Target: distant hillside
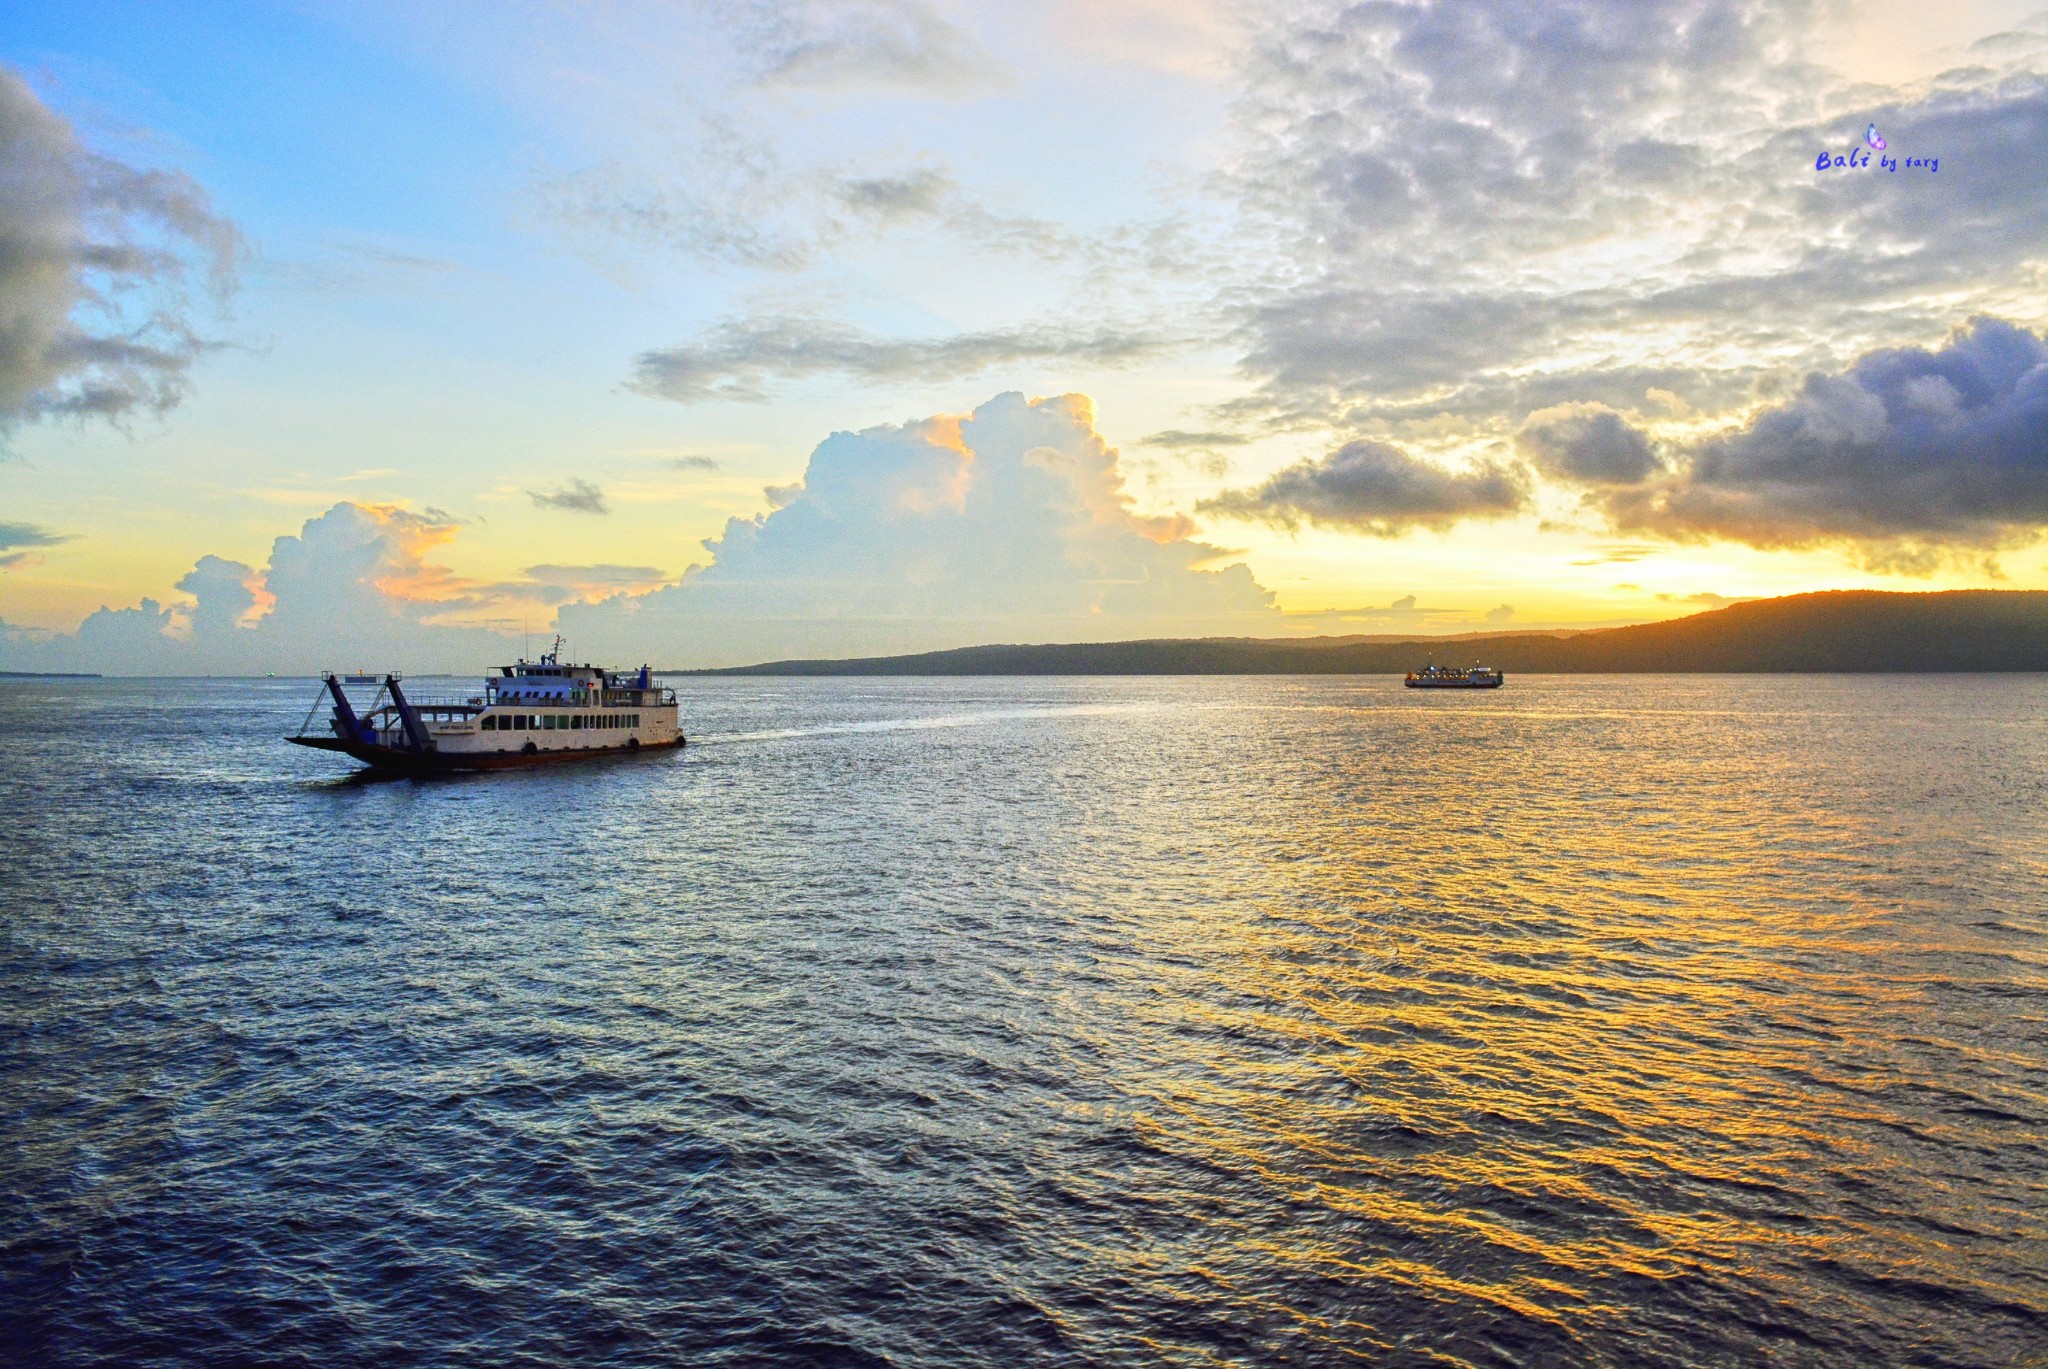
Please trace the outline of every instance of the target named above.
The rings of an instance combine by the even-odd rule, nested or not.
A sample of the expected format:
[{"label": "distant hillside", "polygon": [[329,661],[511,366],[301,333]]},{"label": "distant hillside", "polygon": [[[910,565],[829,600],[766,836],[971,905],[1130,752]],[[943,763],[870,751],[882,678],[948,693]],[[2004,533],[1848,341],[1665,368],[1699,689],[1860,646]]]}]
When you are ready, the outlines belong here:
[{"label": "distant hillside", "polygon": [[1514,673],[2048,671],[2048,591],[1961,591],[1930,593],[1839,591],[1753,601],[1666,622],[1569,634],[1523,633],[1387,641],[1352,638],[1155,640],[1092,644],[986,646],[901,656],[832,661],[786,661],[681,674],[723,675],[1403,674],[1433,660],[1449,663],[1481,662]]}]

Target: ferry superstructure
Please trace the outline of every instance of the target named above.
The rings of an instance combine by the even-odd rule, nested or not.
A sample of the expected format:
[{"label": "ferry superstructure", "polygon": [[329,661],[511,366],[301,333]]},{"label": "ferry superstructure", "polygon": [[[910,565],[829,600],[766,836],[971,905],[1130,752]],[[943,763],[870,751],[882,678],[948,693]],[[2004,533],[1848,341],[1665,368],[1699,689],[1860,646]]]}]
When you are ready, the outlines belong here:
[{"label": "ferry superstructure", "polygon": [[655,684],[649,666],[630,672],[612,672],[593,665],[561,664],[558,649],[534,662],[520,661],[483,680],[481,693],[456,699],[407,696],[399,674],[384,674],[375,699],[359,712],[344,688],[344,680],[361,680],[360,676],[323,675],[325,697],[333,704],[326,734],[304,728],[286,740],[315,749],[342,752],[377,769],[411,773],[487,770],[681,747],[686,744],[674,691]]},{"label": "ferry superstructure", "polygon": [[1437,666],[1431,663],[1422,670],[1408,672],[1403,683],[1408,688],[1451,689],[1488,689],[1501,687],[1505,678],[1503,672],[1497,669],[1478,665],[1468,668]]}]

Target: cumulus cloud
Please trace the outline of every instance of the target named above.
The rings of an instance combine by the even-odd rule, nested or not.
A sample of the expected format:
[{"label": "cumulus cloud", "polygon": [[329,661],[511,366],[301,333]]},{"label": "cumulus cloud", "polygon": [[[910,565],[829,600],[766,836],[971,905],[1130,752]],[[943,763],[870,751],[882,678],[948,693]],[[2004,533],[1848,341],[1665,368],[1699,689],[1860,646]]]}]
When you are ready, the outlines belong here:
[{"label": "cumulus cloud", "polygon": [[1583,403],[1552,407],[1531,415],[1517,435],[1516,445],[1542,473],[1580,484],[1637,484],[1661,468],[1647,436],[1612,409],[1600,404]]},{"label": "cumulus cloud", "polygon": [[[504,656],[507,635],[522,619],[543,626],[559,598],[538,582],[497,587],[464,580],[431,558],[459,529],[452,520],[392,506],[342,503],[306,522],[297,534],[276,538],[264,568],[205,555],[176,586],[188,598],[167,603],[148,597],[135,608],[102,607],[71,633],[40,632],[0,624],[0,668],[95,671],[118,674],[292,673],[334,668],[481,669]],[[481,621],[497,614],[500,632]]]},{"label": "cumulus cloud", "polygon": [[1681,537],[1718,536],[1767,548],[1841,542],[1858,546],[1871,563],[1909,571],[1932,566],[1939,548],[1989,549],[2035,539],[2048,524],[2048,339],[2000,320],[1978,317],[1934,351],[1912,347],[1872,351],[1838,374],[1811,374],[1793,397],[1760,411],[1742,428],[1695,444],[1683,469],[1666,479],[1612,493],[1606,504],[1618,527]]},{"label": "cumulus cloud", "polygon": [[932,381],[963,378],[996,366],[1035,363],[1127,364],[1158,354],[1170,345],[1161,335],[1104,329],[1031,328],[967,333],[924,339],[888,339],[845,324],[800,317],[770,316],[723,321],[697,342],[642,353],[628,387],[644,394],[690,404],[718,399],[760,402],[768,397],[768,382],[834,375],[867,381]]},{"label": "cumulus cloud", "polygon": [[123,420],[137,414],[166,412],[184,398],[194,362],[208,347],[192,317],[197,295],[225,298],[240,249],[235,229],[213,213],[200,187],[177,173],[138,169],[87,149],[67,122],[48,108],[14,71],[0,66],[0,435],[47,416]]},{"label": "cumulus cloud", "polygon": [[1280,471],[1254,488],[1225,491],[1198,504],[1198,512],[1262,521],[1292,529],[1305,522],[1392,538],[1415,528],[1444,529],[1463,519],[1507,516],[1522,511],[1529,503],[1528,481],[1520,471],[1502,464],[1482,463],[1467,471],[1451,471],[1431,464],[1387,443],[1358,439],[1319,458],[1303,460]]},{"label": "cumulus cloud", "polygon": [[186,628],[192,634],[210,641],[245,625],[262,609],[268,609],[276,601],[261,576],[252,566],[207,554],[176,585],[177,589],[193,597],[193,604],[186,616]]},{"label": "cumulus cloud", "polygon": [[1506,623],[1514,618],[1516,611],[1512,605],[1503,604],[1486,612],[1484,619],[1487,623],[1498,624]]},{"label": "cumulus cloud", "polygon": [[596,485],[580,478],[572,478],[563,486],[551,491],[527,491],[535,507],[551,508],[598,515],[607,515],[610,511],[604,492]]},{"label": "cumulus cloud", "polygon": [[521,628],[559,627],[580,656],[684,664],[725,664],[796,655],[851,655],[1010,640],[1103,640],[1147,636],[1250,635],[1282,628],[1272,595],[1216,548],[1194,540],[1183,516],[1144,517],[1131,510],[1115,454],[1094,430],[1091,403],[1081,395],[1034,400],[1007,393],[972,413],[831,436],[815,450],[802,483],[787,487],[773,512],[732,522],[707,544],[714,560],[670,584],[657,566],[539,563],[508,584],[465,580],[435,558],[461,529],[452,518],[386,505],[340,503],[274,543],[264,568],[208,555],[177,586],[188,599],[98,610],[73,633],[39,633],[0,624],[0,668],[97,670],[112,673],[280,673],[340,667],[478,670],[502,659]]},{"label": "cumulus cloud", "polygon": [[572,640],[604,655],[711,663],[930,649],[997,640],[1097,640],[1166,635],[1240,635],[1278,627],[1271,597],[1240,563],[1210,569],[1222,554],[1191,538],[1187,519],[1138,517],[1130,508],[1115,453],[1094,430],[1091,404],[1078,394],[1032,401],[1014,392],[993,399],[965,418],[936,418],[832,436],[815,449],[802,483],[772,513],[733,521],[707,545],[715,559],[666,590],[564,608],[560,623]]}]

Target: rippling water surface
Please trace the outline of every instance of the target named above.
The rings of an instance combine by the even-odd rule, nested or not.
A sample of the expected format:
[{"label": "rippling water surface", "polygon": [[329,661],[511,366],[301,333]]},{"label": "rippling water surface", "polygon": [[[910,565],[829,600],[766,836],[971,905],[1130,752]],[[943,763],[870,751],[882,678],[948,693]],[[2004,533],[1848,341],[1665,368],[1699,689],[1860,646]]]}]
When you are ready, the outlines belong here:
[{"label": "rippling water surface", "polygon": [[462,780],[362,783],[336,758],[280,744],[312,698],[303,681],[0,684],[0,1360],[31,1363],[950,1364],[2008,1364],[2041,1357],[2048,1334],[2048,678],[1518,678],[1497,694],[1411,694],[1389,679],[728,680],[684,685],[687,753]]}]

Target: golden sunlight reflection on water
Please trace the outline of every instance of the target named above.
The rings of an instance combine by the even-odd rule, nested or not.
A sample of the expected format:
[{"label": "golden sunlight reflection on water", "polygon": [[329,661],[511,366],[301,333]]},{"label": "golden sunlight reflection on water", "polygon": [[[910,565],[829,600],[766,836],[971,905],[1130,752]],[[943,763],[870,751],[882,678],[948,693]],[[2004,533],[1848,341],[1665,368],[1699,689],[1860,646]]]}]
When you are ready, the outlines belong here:
[{"label": "golden sunlight reflection on water", "polygon": [[[1974,836],[2020,852],[2039,895],[2041,828],[1998,831],[1997,803],[1944,748],[1911,750],[1943,729],[1792,698],[1774,708],[1768,684],[1734,708],[1686,707],[1699,682],[1572,682],[1566,707],[1436,698],[1403,710],[1375,700],[1356,736],[1344,705],[1316,703],[1233,730],[1227,814],[1206,814],[1202,795],[1124,803],[1094,838],[1137,861],[1190,862],[1193,872],[1145,871],[1147,890],[1212,885],[1221,865],[1236,898],[1162,903],[1147,964],[1175,966],[1177,983],[1138,999],[1141,1039],[1256,1043],[1257,1048],[1161,1053],[1134,1072],[1130,1126],[1150,1147],[1246,1179],[1289,1213],[1283,1237],[1259,1220],[1206,1255],[1210,1274],[1234,1289],[1261,1285],[1261,1267],[1282,1264],[1359,1314],[1336,1322],[1300,1307],[1299,1335],[1354,1350],[1393,1349],[1369,1314],[1387,1290],[1558,1326],[1581,1348],[1646,1326],[1630,1280],[1716,1282],[1722,1312],[1796,1348],[1801,1316],[1883,1323],[1904,1295],[2041,1325],[2042,1262],[1996,1269],[1985,1250],[2040,1238],[2042,1082],[2040,903],[2000,926],[1944,893]],[[1971,746],[2019,745],[1996,768],[2041,775],[2039,697],[2025,696],[2026,730],[1996,718]],[[1998,1150],[2018,1142],[2028,1163],[2023,1181],[2005,1182]],[[1681,702],[1614,708],[1608,696],[1668,690]],[[2016,1024],[2014,994],[2034,1005]]]}]

